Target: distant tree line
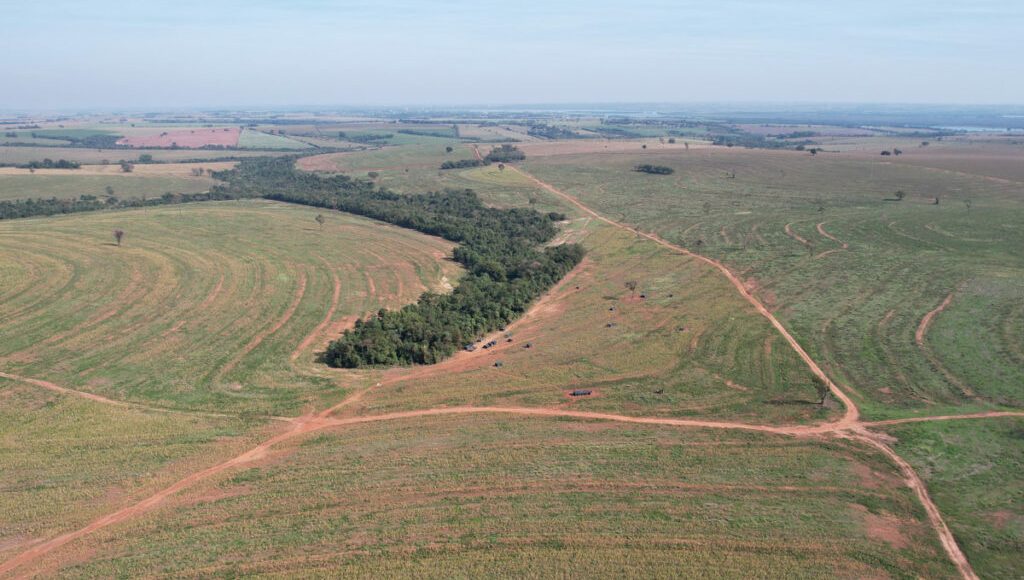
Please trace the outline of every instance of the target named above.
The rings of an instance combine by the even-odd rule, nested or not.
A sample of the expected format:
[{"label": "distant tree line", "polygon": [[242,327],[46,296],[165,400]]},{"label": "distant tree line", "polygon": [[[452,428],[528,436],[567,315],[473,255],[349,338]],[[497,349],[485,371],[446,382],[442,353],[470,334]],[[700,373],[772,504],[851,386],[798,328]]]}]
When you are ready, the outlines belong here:
[{"label": "distant tree line", "polygon": [[487,165],[489,165],[489,162],[485,160],[473,159],[464,159],[460,160],[449,160],[442,163],[440,167],[441,170],[456,169],[476,167]]},{"label": "distant tree line", "polygon": [[649,164],[642,164],[634,167],[634,171],[660,175],[669,175],[675,172],[673,169],[669,167]]},{"label": "distant tree line", "polygon": [[457,136],[453,130],[449,130],[448,132],[411,129],[401,129],[396,131],[401,134],[406,134],[419,136],[423,136],[445,138],[452,138]]},{"label": "distant tree line", "polygon": [[388,140],[394,137],[394,133],[374,134],[355,134],[351,135],[344,131],[338,131],[338,137],[340,140],[344,140],[356,143],[369,144],[373,144]]},{"label": "distant tree line", "polygon": [[162,197],[144,199],[138,198],[121,199],[111,196],[103,200],[91,195],[83,195],[76,199],[27,199],[0,201],[0,220],[65,214],[112,209],[122,209],[204,201],[233,199],[232,196],[222,193],[177,194],[165,193]]},{"label": "distant tree line", "polygon": [[527,134],[534,137],[549,139],[577,139],[584,138],[584,136],[574,131],[566,129],[562,127],[539,123],[530,125],[527,130]]},{"label": "distant tree line", "polygon": [[417,302],[398,310],[383,310],[361,321],[328,347],[321,359],[330,366],[349,368],[401,364],[432,364],[449,356],[465,344],[512,321],[526,311],[530,303],[569,272],[583,257],[583,248],[573,243],[543,248],[557,233],[555,222],[566,218],[558,213],[543,214],[526,208],[499,209],[486,207],[472,190],[449,190],[418,195],[401,195],[375,187],[372,183],[342,175],[325,177],[295,170],[292,158],[263,158],[243,160],[236,169],[214,174],[228,183],[215,189],[228,195],[255,196],[334,209],[365,216],[457,242],[454,258],[468,270],[456,289],[450,294],[424,293]]},{"label": "distant tree line", "polygon": [[37,169],[79,169],[81,166],[79,162],[62,159],[55,161],[45,157],[42,161],[31,161],[25,164],[16,166],[20,168]]}]

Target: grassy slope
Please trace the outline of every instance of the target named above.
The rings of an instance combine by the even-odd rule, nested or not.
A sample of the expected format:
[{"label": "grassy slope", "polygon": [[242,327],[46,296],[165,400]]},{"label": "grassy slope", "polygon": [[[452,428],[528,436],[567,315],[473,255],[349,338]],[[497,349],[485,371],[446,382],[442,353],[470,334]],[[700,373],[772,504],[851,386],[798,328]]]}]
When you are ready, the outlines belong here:
[{"label": "grassy slope", "polygon": [[[951,577],[954,573],[928,529],[915,499],[905,488],[878,484],[895,480],[894,469],[866,450],[841,442],[821,442],[740,434],[549,420],[465,416],[372,424],[315,435],[278,451],[266,465],[225,474],[143,518],[85,539],[63,559],[73,563],[60,573],[74,577],[132,575],[159,570],[163,574],[388,575],[407,577],[530,576],[572,575],[674,577],[705,569],[729,577],[861,577],[910,574],[926,577]],[[47,572],[56,561],[44,559],[33,570]],[[90,554],[89,562],[74,565],[76,554]]]},{"label": "grassy slope", "polygon": [[994,419],[981,421],[956,421],[888,427],[885,431],[899,439],[893,448],[913,465],[926,483],[937,505],[941,509],[958,541],[981,578],[1017,578],[1020,573],[1020,556],[1024,547],[1024,481],[1020,478],[1024,468],[1024,419]]},{"label": "grassy slope", "polygon": [[[332,320],[414,300],[425,287],[437,287],[443,275],[456,276],[450,263],[437,262],[452,245],[408,231],[328,211],[323,232],[318,232],[312,208],[262,202],[228,202],[0,222],[0,263],[10,281],[0,292],[0,315],[6,319],[0,334],[0,369],[118,398],[157,403],[169,407],[296,415],[308,405],[336,399],[344,392],[324,369],[310,367],[311,352],[304,353],[298,370],[288,363],[294,349],[319,324],[330,306],[335,274],[341,285],[341,301]],[[124,247],[113,247],[110,232],[117,227],[127,231]],[[331,335],[327,332],[316,341],[317,348]]]},{"label": "grassy slope", "polygon": [[[592,155],[528,160],[526,168],[613,218],[629,222],[721,260],[758,284],[758,292],[816,358],[856,394],[868,417],[900,416],[924,412],[1024,404],[1018,385],[1024,382],[1021,349],[1024,338],[1019,325],[1003,322],[1021,317],[1024,263],[1016,249],[1024,245],[1024,208],[1021,204],[1021,187],[1010,183],[879,162],[781,152],[713,149],[672,154]],[[914,343],[914,332],[922,317],[952,291],[958,294],[949,309],[937,317],[923,349]],[[629,171],[639,161],[676,167],[675,176],[653,176]],[[815,231],[821,221],[827,232],[850,245],[848,251]],[[882,200],[901,188],[909,194],[901,204]],[[813,246],[809,249],[783,232],[786,224]],[[938,206],[928,205],[936,194],[943,202]],[[969,213],[962,200],[973,199]]]}]

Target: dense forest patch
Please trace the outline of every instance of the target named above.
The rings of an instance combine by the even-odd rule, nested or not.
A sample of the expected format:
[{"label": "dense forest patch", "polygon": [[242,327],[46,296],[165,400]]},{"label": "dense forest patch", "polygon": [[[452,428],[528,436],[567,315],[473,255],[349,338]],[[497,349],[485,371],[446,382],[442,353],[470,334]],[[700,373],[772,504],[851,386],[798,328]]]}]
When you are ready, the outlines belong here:
[{"label": "dense forest patch", "polygon": [[483,333],[495,330],[523,314],[531,302],[569,272],[583,257],[583,248],[573,243],[544,248],[540,246],[556,235],[555,223],[566,217],[557,213],[543,214],[528,208],[499,209],[486,207],[472,190],[450,190],[419,195],[401,195],[375,187],[372,183],[342,175],[326,178],[294,169],[292,158],[265,158],[242,161],[237,168],[215,175],[228,183],[215,189],[217,193],[233,196],[254,196],[333,209],[361,215],[458,242],[453,258],[469,271],[452,294],[424,293],[416,303],[395,311],[384,310],[362,320],[329,346],[321,359],[330,366],[352,368],[364,366],[407,364],[430,364],[442,360]]}]

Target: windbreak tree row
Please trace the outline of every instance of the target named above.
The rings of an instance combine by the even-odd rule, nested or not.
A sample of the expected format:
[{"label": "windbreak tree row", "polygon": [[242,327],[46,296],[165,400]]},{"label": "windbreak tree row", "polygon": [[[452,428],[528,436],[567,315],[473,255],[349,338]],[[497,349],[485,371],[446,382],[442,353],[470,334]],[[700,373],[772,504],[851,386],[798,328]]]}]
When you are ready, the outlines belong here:
[{"label": "windbreak tree row", "polygon": [[237,168],[214,175],[227,183],[216,190],[230,196],[260,195],[265,198],[339,210],[380,220],[459,243],[453,257],[468,270],[452,294],[424,293],[417,302],[397,310],[383,310],[358,322],[328,347],[321,360],[331,366],[348,368],[408,364],[431,364],[446,358],[481,335],[508,324],[525,312],[529,304],[573,269],[583,257],[583,248],[573,243],[543,248],[557,233],[555,222],[566,217],[557,213],[543,214],[527,208],[499,209],[486,207],[472,190],[449,190],[418,195],[401,195],[375,187],[372,183],[346,176],[324,177],[296,170],[292,158],[263,158],[242,161]]}]

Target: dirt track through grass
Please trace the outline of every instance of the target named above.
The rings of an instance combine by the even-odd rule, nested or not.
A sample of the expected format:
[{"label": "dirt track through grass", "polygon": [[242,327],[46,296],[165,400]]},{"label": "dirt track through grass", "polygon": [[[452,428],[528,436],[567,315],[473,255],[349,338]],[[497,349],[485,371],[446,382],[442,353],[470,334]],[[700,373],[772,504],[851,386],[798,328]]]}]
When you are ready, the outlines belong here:
[{"label": "dirt track through grass", "polygon": [[[289,429],[229,460],[195,473],[124,509],[98,519],[84,527],[37,544],[0,565],[0,574],[7,573],[81,537],[148,512],[161,505],[168,497],[227,470],[263,459],[269,448],[291,439],[333,427],[447,415],[486,414],[504,414],[681,427],[738,430],[802,437],[834,434],[859,440],[877,449],[899,467],[907,484],[919,498],[946,552],[965,578],[975,578],[974,574],[916,472],[887,445],[864,428],[891,422],[861,423],[856,405],[823,371],[764,305],[753,297],[741,281],[720,262],[689,251],[656,236],[601,216],[575,198],[514,167],[542,188],[566,200],[593,217],[616,227],[624,229],[674,251],[697,259],[713,267],[725,276],[747,302],[781,334],[815,374],[824,380],[834,395],[845,404],[845,415],[837,422],[807,426],[779,426],[755,425],[735,422],[643,417],[536,407],[518,407],[454,406],[372,415],[335,418],[334,414],[359,400],[367,390],[359,390],[341,402],[319,413],[295,418]],[[297,309],[305,290],[307,277],[303,272],[297,296],[274,326],[258,334],[247,343],[245,352],[251,351],[268,335],[280,329]],[[292,360],[324,326],[329,319],[329,314],[292,352]],[[918,417],[914,421],[947,420],[959,417]],[[334,275],[332,298],[338,295],[338,276]],[[211,294],[218,294],[222,279]],[[530,311],[544,305],[541,299]],[[330,308],[332,313],[337,300],[332,299]],[[29,383],[51,388],[42,384],[29,379]],[[984,415],[965,416],[961,418],[980,418]],[[117,402],[100,397],[101,402]],[[828,237],[819,227],[819,232]]]}]

